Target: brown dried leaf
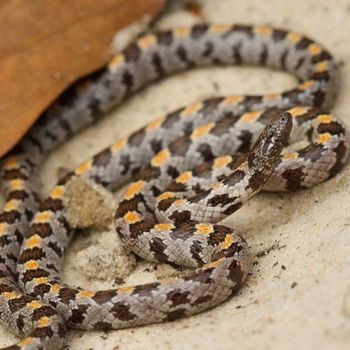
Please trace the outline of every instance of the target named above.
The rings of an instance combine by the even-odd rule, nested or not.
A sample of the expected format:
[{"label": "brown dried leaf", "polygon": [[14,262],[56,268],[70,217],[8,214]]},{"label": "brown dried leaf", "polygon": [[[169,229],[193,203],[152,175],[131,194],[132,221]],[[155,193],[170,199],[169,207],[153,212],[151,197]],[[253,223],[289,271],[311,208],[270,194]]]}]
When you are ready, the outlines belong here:
[{"label": "brown dried leaf", "polygon": [[152,18],[157,15],[165,4],[166,0],[71,0],[59,1],[37,0],[28,1],[24,0],[0,0],[0,122],[0,156],[9,150],[24,134],[48,105],[68,86],[77,79],[97,69],[105,64],[110,56],[110,47],[114,34],[120,29],[138,20],[144,19],[145,14]]}]

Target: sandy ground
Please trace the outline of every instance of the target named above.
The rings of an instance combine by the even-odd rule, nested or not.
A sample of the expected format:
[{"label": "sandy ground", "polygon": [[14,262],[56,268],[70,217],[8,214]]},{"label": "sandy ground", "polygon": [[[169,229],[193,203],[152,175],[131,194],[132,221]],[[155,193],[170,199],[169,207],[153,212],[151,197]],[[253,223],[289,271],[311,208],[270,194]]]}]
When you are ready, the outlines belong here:
[{"label": "sandy ground", "polygon": [[[106,349],[232,349],[348,349],[350,341],[350,200],[350,169],[348,165],[337,177],[311,190],[290,194],[260,194],[238,212],[227,220],[227,224],[237,229],[248,241],[255,258],[251,277],[238,295],[219,307],[197,316],[171,323],[111,332],[69,332],[69,342],[71,350]],[[294,79],[285,73],[269,71],[261,68],[217,68],[213,67],[184,73],[162,81],[133,97],[98,124],[83,132],[53,153],[45,164],[42,177],[44,195],[53,186],[60,166],[71,168],[112,142],[136,129],[159,115],[189,103],[209,97],[237,93],[264,93],[283,90],[294,85]],[[331,2],[327,0],[202,0],[201,4],[205,18],[212,22],[239,22],[274,25],[299,31],[316,39],[329,49],[339,62],[341,81],[338,99],[332,111],[350,128],[350,118],[348,110],[348,97],[350,93],[350,46],[348,40],[350,29],[350,0],[339,0]],[[104,288],[116,285],[111,273],[118,270],[113,256],[120,253],[114,232],[99,232],[92,235],[83,235],[74,241],[66,259],[64,277],[66,282],[92,288]],[[127,284],[145,282],[172,272],[165,268],[156,268],[149,264],[139,264],[135,272],[125,279]],[[178,4],[159,23],[160,28],[190,24],[196,20]],[[16,339],[0,327],[0,346],[10,345]],[[93,263],[97,267],[90,269],[88,261],[96,252],[106,250],[106,254]],[[99,278],[90,278],[91,273]]]}]

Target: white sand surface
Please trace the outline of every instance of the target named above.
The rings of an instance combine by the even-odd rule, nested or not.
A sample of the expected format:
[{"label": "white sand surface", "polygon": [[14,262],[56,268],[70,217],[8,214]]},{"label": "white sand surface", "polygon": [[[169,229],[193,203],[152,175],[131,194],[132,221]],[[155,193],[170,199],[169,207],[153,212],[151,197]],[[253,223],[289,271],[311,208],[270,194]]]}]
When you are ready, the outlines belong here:
[{"label": "white sand surface", "polygon": [[[162,349],[235,349],[240,350],[259,349],[350,349],[350,169],[348,165],[337,177],[315,188],[291,194],[260,194],[226,221],[228,225],[237,229],[247,240],[255,257],[251,277],[238,295],[219,307],[194,317],[170,323],[153,325],[140,328],[105,332],[85,332],[71,331],[68,336],[71,350]],[[285,73],[254,67],[213,67],[184,73],[161,81],[133,97],[96,125],[82,132],[50,155],[44,166],[42,177],[44,195],[55,184],[59,167],[71,168],[117,139],[126,135],[156,117],[176,108],[205,98],[227,94],[264,93],[284,90],[295,84],[294,78]],[[350,130],[350,42],[350,0],[204,0],[199,2],[202,7],[203,15],[209,22],[268,24],[298,31],[317,40],[331,51],[339,64],[340,82],[338,99],[332,110]],[[115,232],[96,232],[80,236],[73,242],[65,263],[64,280],[69,283],[100,289],[117,285],[112,272],[119,271],[117,255],[121,254]],[[163,266],[157,269],[152,264],[138,264],[136,271],[125,279],[128,284],[146,282],[174,272]],[[178,1],[157,25],[163,28],[190,24],[199,19],[182,10],[183,1]],[[10,345],[16,338],[0,328],[0,346]],[[95,269],[89,269],[89,261],[96,265]],[[123,260],[132,267],[134,262]],[[97,256],[102,250],[106,254]]]}]

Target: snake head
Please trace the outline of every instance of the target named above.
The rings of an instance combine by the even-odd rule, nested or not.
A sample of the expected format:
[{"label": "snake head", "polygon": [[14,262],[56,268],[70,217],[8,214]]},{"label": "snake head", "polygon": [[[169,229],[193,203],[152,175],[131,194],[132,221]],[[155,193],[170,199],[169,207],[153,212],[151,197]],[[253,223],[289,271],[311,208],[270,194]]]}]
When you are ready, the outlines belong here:
[{"label": "snake head", "polygon": [[263,173],[269,173],[273,170],[279,159],[282,149],[286,146],[292,127],[292,116],[289,112],[284,112],[279,114],[267,124],[258,138],[248,156],[248,166]]}]

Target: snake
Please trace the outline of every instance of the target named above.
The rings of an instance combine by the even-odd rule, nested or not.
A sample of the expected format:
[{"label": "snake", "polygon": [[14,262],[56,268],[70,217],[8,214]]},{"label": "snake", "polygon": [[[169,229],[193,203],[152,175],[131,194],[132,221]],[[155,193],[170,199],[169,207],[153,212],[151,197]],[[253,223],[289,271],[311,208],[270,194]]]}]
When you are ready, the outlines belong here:
[{"label": "snake", "polygon": [[[348,152],[345,129],[340,121],[326,111],[333,103],[337,91],[336,65],[333,56],[314,40],[295,32],[261,25],[199,23],[191,27],[178,28],[146,34],[112,57],[105,67],[74,84],[48,108],[20,142],[2,161],[1,174],[6,200],[0,219],[0,318],[3,325],[22,339],[6,350],[59,349],[66,345],[67,329],[100,330],[118,329],[174,320],[201,312],[222,303],[240,290],[248,276],[252,259],[246,241],[233,229],[218,223],[235,212],[259,191],[291,191],[310,188],[332,177],[341,170],[346,161]],[[262,95],[235,95],[211,98],[177,110],[157,119],[125,138],[119,140],[61,178],[46,200],[40,201],[38,175],[40,166],[48,153],[71,136],[97,120],[132,94],[163,77],[192,68],[213,65],[259,65],[290,72],[299,82],[287,91]],[[68,220],[65,198],[68,184],[79,177],[112,191],[128,184],[115,212],[114,222],[117,233],[133,253],[151,262],[163,262],[192,268],[189,273],[146,284],[95,291],[70,286],[62,282],[59,275],[62,266],[64,253],[77,229]]]}]

